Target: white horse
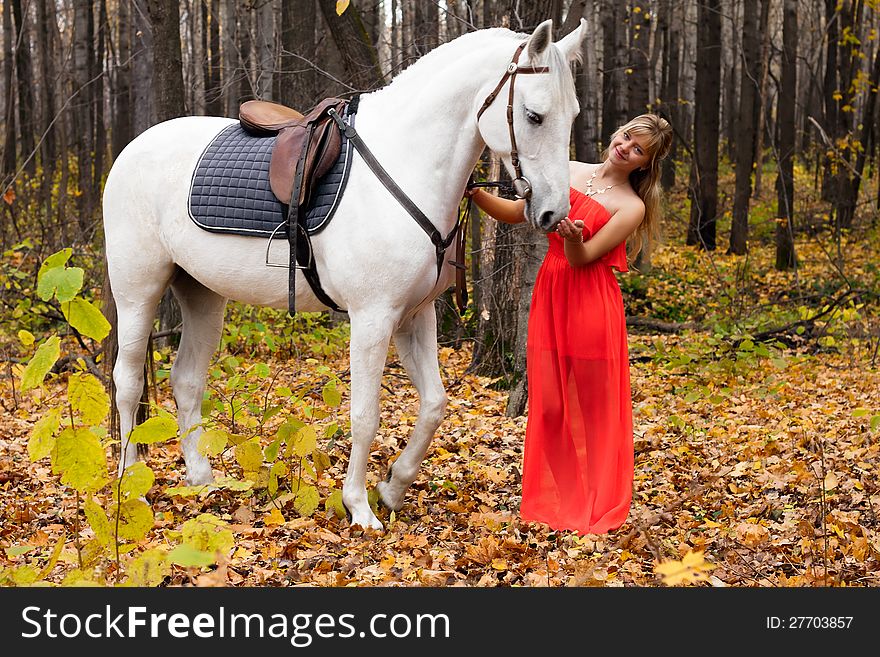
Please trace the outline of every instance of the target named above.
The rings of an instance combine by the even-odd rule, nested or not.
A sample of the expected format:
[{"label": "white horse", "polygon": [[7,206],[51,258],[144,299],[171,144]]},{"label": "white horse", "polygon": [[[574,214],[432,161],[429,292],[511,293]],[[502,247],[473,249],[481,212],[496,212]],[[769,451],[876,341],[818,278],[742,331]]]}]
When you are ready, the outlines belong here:
[{"label": "white horse", "polygon": [[[227,299],[285,309],[288,303],[288,271],[266,266],[267,239],[205,232],[187,216],[189,183],[205,146],[234,119],[218,117],[184,117],[160,123],[141,134],[124,149],[110,171],[102,198],[108,272],[117,309],[119,349],[113,372],[123,445],[119,473],[137,458],[136,445],[128,443],[143,385],[143,364],[158,302],[170,284],[183,312],[183,334],[171,373],[189,485],[201,485],[214,480],[209,460],[197,450],[206,371],[221,336]],[[511,169],[511,140],[507,118],[507,82],[494,102],[477,118],[482,103],[508,69],[517,46],[529,40],[518,66],[548,66],[549,73],[517,77],[512,117],[523,172],[533,191],[525,213],[533,228],[550,231],[569,212],[569,136],[578,107],[569,62],[577,58],[586,23],[553,44],[551,22],[546,20],[530,36],[499,28],[475,31],[439,47],[416,62],[387,87],[360,97],[356,130],[391,176],[445,237],[455,226],[458,206],[469,177],[486,145]],[[365,483],[368,454],[379,425],[379,392],[390,340],[393,336],[399,356],[420,396],[419,416],[411,437],[378,489],[382,503],[398,511],[444,415],[447,400],[438,365],[434,300],[451,282],[453,269],[447,262],[438,278],[436,250],[422,229],[380,183],[359,156],[355,156],[345,193],[329,226],[311,240],[323,290],[350,315],[351,446],[342,499],[354,524],[379,530],[383,527],[370,508]],[[296,309],[306,311],[326,310],[297,272]],[[288,246],[278,239],[279,258],[286,262]]]}]

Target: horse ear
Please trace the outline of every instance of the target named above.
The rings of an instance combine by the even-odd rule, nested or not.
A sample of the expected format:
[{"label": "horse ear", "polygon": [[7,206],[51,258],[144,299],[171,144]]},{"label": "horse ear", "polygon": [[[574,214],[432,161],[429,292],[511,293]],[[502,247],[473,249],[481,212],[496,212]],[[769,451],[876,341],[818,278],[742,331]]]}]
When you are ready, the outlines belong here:
[{"label": "horse ear", "polygon": [[535,62],[539,60],[542,54],[552,42],[552,19],[548,19],[540,24],[535,30],[529,39],[527,48],[530,62]]},{"label": "horse ear", "polygon": [[568,61],[581,61],[582,57],[582,50],[581,46],[587,32],[587,20],[581,17],[579,26],[559,41],[556,45]]}]

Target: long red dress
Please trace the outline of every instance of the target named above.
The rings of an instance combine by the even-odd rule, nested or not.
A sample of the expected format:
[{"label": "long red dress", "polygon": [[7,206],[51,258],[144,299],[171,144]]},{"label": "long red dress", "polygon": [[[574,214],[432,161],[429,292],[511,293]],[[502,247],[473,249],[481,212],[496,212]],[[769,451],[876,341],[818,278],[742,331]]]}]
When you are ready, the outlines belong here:
[{"label": "long red dress", "polygon": [[[524,452],[523,487],[520,515],[523,520],[546,523],[555,529],[574,530],[582,534],[608,532],[621,526],[627,518],[632,496],[633,460],[632,414],[625,316],[621,292],[612,268],[628,272],[624,242],[600,259],[582,267],[572,267],[565,257],[563,238],[551,232],[548,251],[539,271],[533,292],[528,329],[527,364],[529,410]],[[585,238],[594,234],[611,218],[607,210],[595,200],[572,187],[570,220],[583,219]]]}]

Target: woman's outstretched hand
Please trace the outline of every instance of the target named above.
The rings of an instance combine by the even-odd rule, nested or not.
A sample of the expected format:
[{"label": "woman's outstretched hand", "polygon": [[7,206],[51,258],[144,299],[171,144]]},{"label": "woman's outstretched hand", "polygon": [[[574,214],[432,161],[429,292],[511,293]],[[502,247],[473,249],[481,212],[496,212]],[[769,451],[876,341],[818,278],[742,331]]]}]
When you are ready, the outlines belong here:
[{"label": "woman's outstretched hand", "polygon": [[581,220],[576,220],[573,222],[566,217],[558,225],[556,229],[557,233],[564,239],[571,242],[579,244],[583,242],[583,232],[584,222]]}]

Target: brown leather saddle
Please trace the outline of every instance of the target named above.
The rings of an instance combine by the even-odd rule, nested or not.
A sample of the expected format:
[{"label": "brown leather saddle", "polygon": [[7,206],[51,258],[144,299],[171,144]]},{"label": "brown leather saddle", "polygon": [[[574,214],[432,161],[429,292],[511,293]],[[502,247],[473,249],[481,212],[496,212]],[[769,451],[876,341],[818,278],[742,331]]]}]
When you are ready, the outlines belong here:
[{"label": "brown leather saddle", "polygon": [[336,98],[326,98],[304,115],[296,110],[273,102],[255,100],[247,101],[240,106],[239,117],[242,127],[253,134],[264,136],[278,134],[271,157],[269,172],[271,189],[282,204],[289,205],[296,177],[298,163],[302,159],[302,183],[299,187],[298,204],[302,205],[307,201],[317,179],[326,174],[336,161],[341,151],[341,134],[327,111],[332,108],[341,114],[349,101]]},{"label": "brown leather saddle", "polygon": [[304,216],[317,181],[331,169],[341,153],[342,138],[340,130],[328,112],[334,110],[342,117],[351,101],[335,98],[326,98],[305,114],[277,103],[255,100],[247,101],[240,106],[239,115],[241,126],[250,133],[260,136],[277,135],[270,159],[269,174],[270,188],[281,204],[287,206],[287,233],[290,246],[289,313],[294,314],[295,286],[295,271],[301,269],[314,292],[321,302],[337,311],[342,311],[321,287],[311,250],[309,237],[303,224]]}]

